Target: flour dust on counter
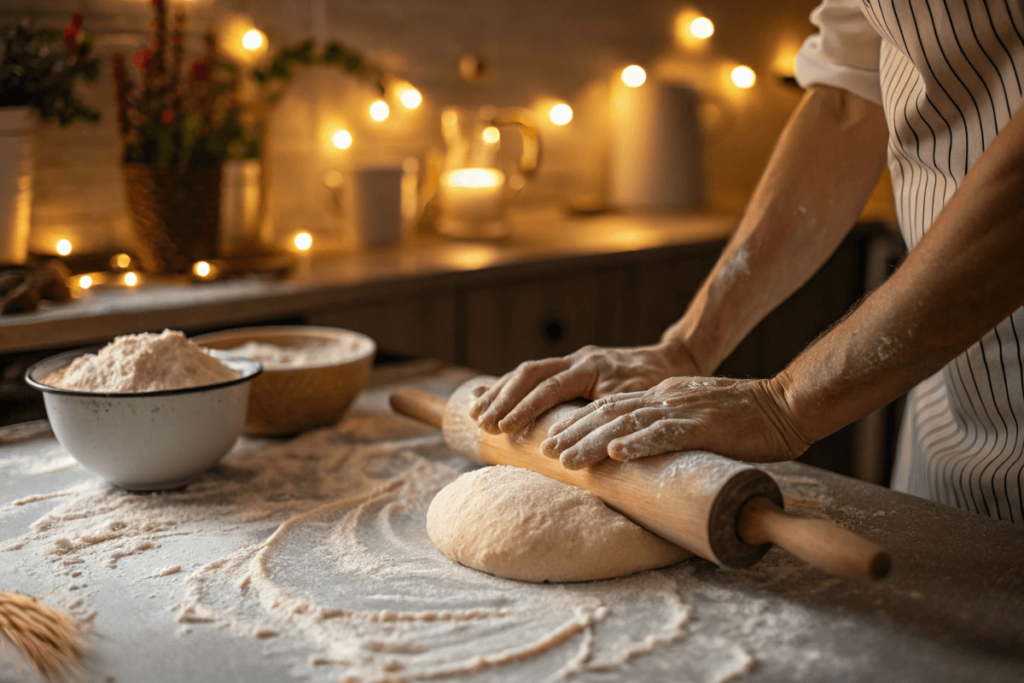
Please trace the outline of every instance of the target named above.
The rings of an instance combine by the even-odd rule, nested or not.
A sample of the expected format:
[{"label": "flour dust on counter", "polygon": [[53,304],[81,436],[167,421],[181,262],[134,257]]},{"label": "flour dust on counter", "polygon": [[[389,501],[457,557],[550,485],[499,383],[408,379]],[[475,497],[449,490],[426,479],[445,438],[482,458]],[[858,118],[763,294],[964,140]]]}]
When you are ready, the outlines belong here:
[{"label": "flour dust on counter", "polygon": [[[0,526],[20,525],[26,532],[0,543],[0,560],[27,569],[21,583],[9,587],[34,592],[91,624],[101,640],[127,612],[160,624],[165,638],[186,641],[217,633],[249,644],[305,681],[408,681],[445,678],[463,681],[628,679],[633,666],[666,666],[676,680],[716,682],[733,680],[756,668],[761,657],[812,662],[821,654],[796,642],[780,650],[771,632],[807,617],[803,606],[781,609],[753,598],[736,604],[698,579],[697,560],[620,579],[572,584],[533,584],[495,577],[460,565],[436,551],[425,530],[427,508],[436,493],[472,466],[446,447],[437,433],[404,418],[382,413],[386,392],[371,389],[341,426],[306,433],[286,442],[245,438],[217,468],[181,490],[142,494],[119,490],[75,468],[45,475],[28,475],[28,461],[7,466],[25,477],[64,477],[69,484],[50,496],[26,494],[0,508]],[[754,650],[740,643],[752,637],[746,630],[726,638],[700,613],[727,609],[737,622],[765,624],[764,645]]]}]

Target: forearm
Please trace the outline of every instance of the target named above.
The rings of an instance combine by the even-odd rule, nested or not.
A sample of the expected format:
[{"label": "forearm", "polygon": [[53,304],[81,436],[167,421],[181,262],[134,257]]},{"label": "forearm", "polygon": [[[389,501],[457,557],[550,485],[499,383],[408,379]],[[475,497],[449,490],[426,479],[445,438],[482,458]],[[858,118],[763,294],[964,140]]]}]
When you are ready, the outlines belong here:
[{"label": "forearm", "polygon": [[711,374],[760,320],[805,283],[825,262],[853,226],[884,165],[887,135],[882,108],[843,91],[824,87],[810,89],[788,123],[736,231],[707,280],[695,296],[684,316],[664,333],[662,341],[670,346],[679,341],[703,374]]},{"label": "forearm", "polygon": [[1018,112],[972,168],[953,197],[899,270],[852,314],[798,358],[771,383],[801,439],[809,444],[895,399],[962,353],[1024,302],[1024,134],[1024,113]]}]

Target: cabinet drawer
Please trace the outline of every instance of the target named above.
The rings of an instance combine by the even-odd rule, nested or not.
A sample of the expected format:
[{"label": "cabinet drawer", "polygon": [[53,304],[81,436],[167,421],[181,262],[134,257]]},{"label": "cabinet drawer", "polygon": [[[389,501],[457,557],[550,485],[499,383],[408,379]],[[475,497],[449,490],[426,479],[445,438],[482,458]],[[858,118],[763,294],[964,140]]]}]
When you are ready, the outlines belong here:
[{"label": "cabinet drawer", "polygon": [[490,374],[503,374],[524,361],[568,354],[587,344],[611,345],[617,343],[621,324],[621,274],[616,271],[605,271],[569,277],[541,279],[522,284],[473,290],[465,294],[466,365]]}]

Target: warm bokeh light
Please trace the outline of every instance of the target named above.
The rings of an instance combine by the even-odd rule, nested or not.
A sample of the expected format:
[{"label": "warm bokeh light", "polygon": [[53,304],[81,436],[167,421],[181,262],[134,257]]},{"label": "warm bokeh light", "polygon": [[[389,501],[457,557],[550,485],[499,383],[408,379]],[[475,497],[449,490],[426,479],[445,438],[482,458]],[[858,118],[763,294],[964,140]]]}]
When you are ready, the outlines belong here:
[{"label": "warm bokeh light", "polygon": [[405,107],[409,109],[414,109],[420,106],[423,98],[420,92],[416,88],[409,86],[400,94],[400,100]]},{"label": "warm bokeh light", "polygon": [[731,80],[736,87],[744,89],[750,88],[756,83],[756,74],[750,67],[741,65],[734,68],[731,73]]},{"label": "warm bokeh light", "polygon": [[499,170],[487,168],[466,168],[453,171],[448,173],[445,183],[451,187],[496,187],[502,185],[504,181],[504,174]]},{"label": "warm bokeh light", "polygon": [[301,251],[306,251],[311,248],[313,240],[311,235],[307,232],[300,232],[294,238],[294,244],[297,249]]},{"label": "warm bokeh light", "polygon": [[259,29],[252,28],[244,33],[242,40],[242,44],[245,49],[251,51],[257,50],[264,45],[264,35]]},{"label": "warm bokeh light", "polygon": [[200,261],[195,263],[193,267],[193,271],[197,276],[202,277],[206,277],[210,275],[211,271],[211,266],[208,262],[204,261]]},{"label": "warm bokeh light", "polygon": [[116,268],[125,269],[131,265],[131,257],[125,253],[120,253],[111,258],[111,265]]},{"label": "warm bokeh light", "polygon": [[124,275],[123,280],[124,284],[129,287],[134,287],[138,284],[139,280],[138,276],[134,271],[129,271]]},{"label": "warm bokeh light", "polygon": [[501,137],[499,129],[493,126],[487,126],[482,133],[482,138],[484,142],[492,144],[499,142]]},{"label": "warm bokeh light", "polygon": [[72,251],[72,245],[70,241],[66,239],[62,239],[57,242],[56,246],[56,250],[59,255],[64,256],[69,255]]},{"label": "warm bokeh light", "polygon": [[81,289],[89,289],[93,284],[93,279],[88,275],[84,275],[79,278],[78,284]]},{"label": "warm bokeh light", "polygon": [[374,121],[381,122],[387,119],[390,113],[390,109],[386,102],[382,100],[377,100],[370,105],[369,112],[370,116]]},{"label": "warm bokeh light", "polygon": [[689,26],[689,31],[692,36],[701,40],[706,39],[712,36],[714,32],[714,25],[712,21],[706,17],[698,17],[691,22]]},{"label": "warm bokeh light", "polygon": [[556,125],[563,126],[569,123],[573,117],[573,111],[569,105],[564,103],[560,103],[552,107],[549,114],[550,120]]},{"label": "warm bokeh light", "polygon": [[351,134],[346,130],[337,130],[332,137],[332,144],[337,148],[342,150],[347,149],[352,145],[353,139]]},{"label": "warm bokeh light", "polygon": [[622,70],[621,77],[623,83],[629,87],[635,88],[644,84],[647,78],[645,70],[638,65],[631,65]]}]

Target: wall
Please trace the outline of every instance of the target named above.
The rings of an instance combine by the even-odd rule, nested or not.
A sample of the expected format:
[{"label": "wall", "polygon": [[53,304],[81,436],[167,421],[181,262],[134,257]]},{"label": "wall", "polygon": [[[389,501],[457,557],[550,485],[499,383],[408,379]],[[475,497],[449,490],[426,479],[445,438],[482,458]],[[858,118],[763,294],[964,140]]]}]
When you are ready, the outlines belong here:
[{"label": "wall", "polygon": [[[244,8],[275,46],[309,37],[341,40],[409,80],[423,92],[424,104],[415,111],[398,111],[384,124],[371,123],[364,110],[372,93],[335,73],[311,69],[298,78],[272,119],[271,180],[273,214],[279,235],[298,229],[337,231],[323,172],[357,163],[422,155],[440,144],[439,115],[444,105],[524,105],[562,100],[574,107],[575,119],[565,128],[543,125],[546,148],[542,173],[522,196],[522,202],[562,201],[569,195],[597,192],[601,189],[607,132],[607,82],[622,66],[635,62],[654,70],[696,72],[697,86],[712,105],[706,113],[716,121],[707,134],[706,169],[709,209],[740,212],[769,155],[774,140],[801,93],[781,81],[792,53],[812,28],[806,19],[816,0],[706,2],[700,9],[715,22],[716,32],[703,54],[686,53],[673,45],[673,22],[686,3],[660,0],[626,3],[613,0],[539,0],[456,2],[452,0],[194,0],[183,4],[190,14],[191,46],[198,47],[201,28],[224,22]],[[52,252],[57,239],[68,237],[80,252],[124,248],[131,240],[120,181],[113,90],[107,61],[100,83],[83,89],[86,99],[104,113],[100,125],[79,124],[65,130],[47,124],[40,129],[32,243],[34,251]],[[146,42],[151,9],[143,0],[5,0],[0,7],[0,22],[27,16],[39,24],[62,26],[73,11],[85,12],[85,27],[96,34],[99,54],[107,57],[117,48],[130,52]],[[491,60],[492,77],[479,86],[458,78],[456,60],[464,52],[479,52]],[[721,85],[718,73],[725,63],[748,63],[758,73],[758,83],[748,92]],[[339,124],[351,129],[356,141],[348,152],[332,151],[326,140]],[[877,194],[872,213],[889,214],[884,187]]]}]

